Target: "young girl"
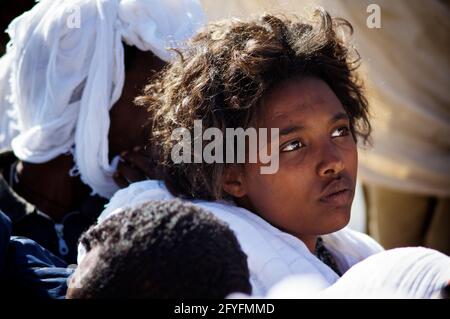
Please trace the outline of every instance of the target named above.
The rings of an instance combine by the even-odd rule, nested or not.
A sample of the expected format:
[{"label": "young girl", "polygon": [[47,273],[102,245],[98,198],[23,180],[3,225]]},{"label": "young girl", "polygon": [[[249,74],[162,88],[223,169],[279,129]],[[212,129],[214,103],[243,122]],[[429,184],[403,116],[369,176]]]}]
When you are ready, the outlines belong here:
[{"label": "young girl", "polygon": [[[229,224],[236,234],[243,250],[247,254],[251,281],[254,295],[264,295],[275,284],[287,276],[293,274],[315,278],[314,289],[322,289],[330,286],[353,265],[373,254],[382,251],[382,247],[366,235],[344,228],[349,220],[357,173],[357,140],[365,142],[370,134],[368,107],[361,85],[353,71],[357,68],[358,56],[344,41],[345,31],[352,31],[351,25],[345,20],[332,18],[323,10],[318,10],[314,18],[309,22],[293,18],[266,15],[251,21],[229,20],[211,24],[191,40],[189,48],[181,53],[182,57],[161,74],[159,80],[147,86],[144,95],[137,99],[137,103],[148,106],[154,118],[153,143],[161,148],[160,166],[164,176],[164,183],[157,181],[140,182],[116,193],[107,208],[100,217],[100,222],[126,206],[153,199],[168,199],[174,196],[192,200]],[[259,135],[258,148],[270,150],[269,155],[278,161],[277,171],[263,175],[261,169],[268,163],[258,158],[255,163],[247,150],[243,163],[238,161],[234,144],[235,137],[226,134],[227,129],[242,129],[257,128],[278,129],[279,134],[268,142]],[[199,143],[203,155],[210,146],[208,137],[195,135],[195,127],[200,119],[203,131],[212,128],[223,140],[218,140],[214,155],[222,152],[227,161],[203,161],[187,153],[188,161],[174,160],[176,145],[181,142],[172,132],[181,127],[183,134],[193,136],[193,144]],[[248,136],[244,136],[246,148],[251,148],[252,142]],[[84,255],[81,245],[79,257]]]}]

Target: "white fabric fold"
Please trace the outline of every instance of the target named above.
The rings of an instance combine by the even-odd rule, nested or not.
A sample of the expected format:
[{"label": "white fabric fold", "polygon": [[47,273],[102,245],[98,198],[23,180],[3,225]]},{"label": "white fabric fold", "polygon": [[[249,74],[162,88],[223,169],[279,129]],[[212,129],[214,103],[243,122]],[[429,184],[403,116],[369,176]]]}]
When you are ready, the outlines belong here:
[{"label": "white fabric fold", "polygon": [[[313,291],[318,291],[328,287],[339,279],[338,275],[309,251],[304,243],[297,238],[274,227],[258,216],[245,209],[238,207],[226,202],[192,201],[197,205],[212,213],[217,217],[227,223],[234,232],[243,250],[247,254],[251,282],[254,296],[264,296],[270,288],[287,276],[295,274],[301,276],[315,276]],[[335,233],[323,236],[324,243],[332,252],[341,271],[345,272],[356,263],[384,249],[367,235],[345,228]],[[98,223],[102,222],[107,218],[122,211],[126,207],[131,207],[152,200],[167,200],[173,198],[161,181],[150,180],[132,184],[127,188],[118,191],[111,199],[106,208],[99,217]],[[78,263],[80,263],[85,254],[84,248],[79,245]]]},{"label": "white fabric fold", "polygon": [[95,192],[108,199],[118,188],[111,177],[116,168],[108,161],[109,110],[120,97],[124,82],[124,56],[122,40],[143,50],[151,50],[163,60],[169,61],[173,54],[166,49],[180,45],[200,26],[206,21],[200,2],[195,0],[41,0],[32,9],[13,20],[7,30],[11,38],[6,53],[0,60],[0,150],[11,148],[19,159],[33,163],[43,163],[70,151],[75,144],[74,158],[82,179]]},{"label": "white fabric fold", "polygon": [[268,294],[267,298],[390,298],[414,298],[418,299],[441,298],[440,291],[450,281],[450,257],[435,250],[422,247],[407,247],[388,250],[371,256],[355,265],[344,274],[337,282],[325,289],[317,289],[317,293],[311,293],[311,287],[315,282],[315,277],[299,277],[295,275],[286,278],[271,289]]}]

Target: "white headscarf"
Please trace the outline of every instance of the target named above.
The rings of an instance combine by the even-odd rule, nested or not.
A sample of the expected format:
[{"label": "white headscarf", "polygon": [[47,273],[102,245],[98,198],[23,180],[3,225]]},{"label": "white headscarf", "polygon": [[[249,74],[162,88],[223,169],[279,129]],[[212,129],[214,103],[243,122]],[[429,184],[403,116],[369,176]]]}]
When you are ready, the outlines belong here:
[{"label": "white headscarf", "polygon": [[163,60],[169,61],[172,53],[166,49],[179,45],[195,32],[206,20],[199,0],[42,0],[31,9],[13,20],[7,30],[11,39],[6,53],[0,60],[0,149],[12,148],[18,158],[31,163],[43,163],[72,150],[81,179],[96,193],[108,198],[118,189],[111,178],[116,166],[108,161],[109,110],[120,97],[124,82],[124,57],[122,40],[142,50],[150,50]]}]

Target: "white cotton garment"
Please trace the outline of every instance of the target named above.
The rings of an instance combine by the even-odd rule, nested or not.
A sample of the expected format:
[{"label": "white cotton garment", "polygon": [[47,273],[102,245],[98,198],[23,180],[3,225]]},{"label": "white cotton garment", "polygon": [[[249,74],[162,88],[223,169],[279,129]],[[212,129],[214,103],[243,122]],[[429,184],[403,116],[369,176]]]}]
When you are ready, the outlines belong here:
[{"label": "white cotton garment", "polygon": [[286,278],[270,289],[267,298],[295,298],[328,298],[332,299],[339,298],[367,299],[380,298],[406,298],[421,299],[442,298],[441,290],[450,280],[450,257],[435,250],[422,247],[408,247],[387,250],[376,254],[356,264],[331,286],[325,289],[311,292],[311,286],[314,286],[315,278],[311,277],[294,275]]},{"label": "white cotton garment", "polygon": [[69,152],[73,152],[77,170],[83,182],[91,187],[94,192],[108,199],[118,188],[111,177],[116,167],[108,160],[109,111],[121,95],[124,83],[124,56],[123,41],[140,49],[152,51],[164,61],[170,61],[173,55],[168,49],[179,47],[206,21],[200,1],[194,0],[41,0],[30,10],[13,20],[7,30],[11,40],[8,44],[6,53],[0,60],[0,150],[11,149],[19,159],[33,163],[42,163]]},{"label": "white cotton garment", "polygon": [[[328,287],[338,280],[339,276],[330,268],[309,251],[304,243],[297,238],[274,227],[258,216],[247,210],[226,202],[192,201],[197,205],[212,213],[218,218],[227,223],[234,232],[243,250],[247,254],[253,296],[265,296],[269,289],[284,278],[291,275],[308,276],[315,276],[314,285],[310,290],[315,291],[320,291]],[[384,250],[381,246],[367,235],[345,228],[337,232],[322,236],[324,243],[334,256],[338,266],[343,273],[355,264],[371,255]],[[132,184],[128,187],[117,192],[111,199],[106,208],[99,217],[98,223],[102,222],[107,218],[122,211],[126,207],[131,207],[152,200],[168,200],[173,198],[162,181],[149,180]],[[84,246],[79,245],[78,250],[78,263],[80,263],[85,254]]]}]

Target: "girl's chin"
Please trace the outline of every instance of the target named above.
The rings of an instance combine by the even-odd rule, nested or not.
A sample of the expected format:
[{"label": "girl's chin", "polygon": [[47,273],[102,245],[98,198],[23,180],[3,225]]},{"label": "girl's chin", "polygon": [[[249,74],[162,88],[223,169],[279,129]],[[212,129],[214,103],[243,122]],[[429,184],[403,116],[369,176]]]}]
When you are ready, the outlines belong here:
[{"label": "girl's chin", "polygon": [[332,218],[328,224],[327,222],[327,227],[324,227],[323,232],[323,234],[326,234],[335,232],[340,230],[347,226],[350,220],[350,211],[349,209],[341,212],[334,212],[333,216],[329,218]]}]

